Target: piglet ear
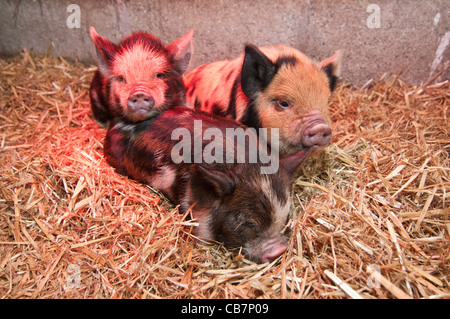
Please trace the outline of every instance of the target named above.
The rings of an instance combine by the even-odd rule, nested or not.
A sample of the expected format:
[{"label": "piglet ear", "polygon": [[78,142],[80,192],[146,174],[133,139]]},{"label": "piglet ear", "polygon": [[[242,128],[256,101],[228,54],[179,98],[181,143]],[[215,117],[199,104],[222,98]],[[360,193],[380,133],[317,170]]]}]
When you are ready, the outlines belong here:
[{"label": "piglet ear", "polygon": [[231,194],[235,190],[236,182],[234,178],[231,174],[225,172],[212,169],[208,169],[201,166],[197,164],[196,170],[192,178],[191,186],[195,197],[204,200],[202,201],[214,200],[219,199]]},{"label": "piglet ear", "polygon": [[330,57],[325,59],[319,63],[319,67],[324,71],[328,78],[329,82],[330,90],[334,92],[337,82],[339,75],[340,77],[341,69],[342,52],[343,51],[339,50],[334,53],[334,55]]},{"label": "piglet ear", "polygon": [[283,168],[292,176],[294,176],[296,171],[297,171],[300,166],[308,156],[311,152],[311,149],[303,149],[298,152],[290,155],[288,155],[280,159],[280,163]]},{"label": "piglet ear", "polygon": [[271,81],[276,73],[276,69],[273,63],[254,45],[246,45],[244,59],[241,74],[241,87],[245,95],[249,98],[255,98],[256,94],[264,89]]},{"label": "piglet ear", "polygon": [[105,38],[98,34],[93,26],[90,26],[90,35],[93,42],[95,46],[98,59],[99,69],[102,74],[106,76],[110,75],[110,71],[111,63],[117,50],[115,45]]},{"label": "piglet ear", "polygon": [[192,37],[193,39],[193,29],[190,29],[184,36],[176,40],[171,44],[167,47],[169,54],[174,60],[175,68],[180,74],[184,74],[188,68],[190,63],[193,50]]}]

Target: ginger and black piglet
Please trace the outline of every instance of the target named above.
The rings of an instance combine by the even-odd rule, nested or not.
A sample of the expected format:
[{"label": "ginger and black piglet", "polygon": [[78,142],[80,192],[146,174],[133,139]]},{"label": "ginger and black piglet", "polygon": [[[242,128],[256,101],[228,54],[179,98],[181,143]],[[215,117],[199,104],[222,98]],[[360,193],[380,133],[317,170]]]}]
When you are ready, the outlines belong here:
[{"label": "ginger and black piglet", "polygon": [[[278,169],[270,174],[263,173],[270,161],[278,161],[277,154],[267,154],[252,142],[257,140],[256,133],[236,122],[203,112],[183,107],[175,107],[149,120],[134,124],[129,124],[119,121],[111,126],[107,133],[104,146],[106,160],[121,173],[141,182],[150,185],[161,192],[184,212],[191,208],[192,217],[199,223],[195,233],[202,239],[223,242],[227,248],[243,248],[243,253],[249,258],[258,262],[272,261],[285,252],[287,244],[282,232],[287,222],[291,204],[290,195],[293,173],[307,156],[309,151],[305,150],[280,159]],[[239,144],[230,131],[239,132],[245,131],[247,135]],[[197,130],[201,122],[201,131]],[[254,157],[256,151],[260,156]],[[237,160],[239,154],[244,156]]]},{"label": "ginger and black piglet", "polygon": [[332,134],[330,117],[327,105],[332,92],[335,88],[340,71],[341,52],[337,52],[332,56],[318,63],[314,62],[301,52],[291,47],[280,45],[258,47],[251,45],[246,45],[244,54],[234,60],[216,61],[199,67],[188,73],[184,79],[186,90],[186,100],[191,107],[233,119],[253,128],[279,128],[279,147],[281,155],[294,153],[302,149],[309,148],[316,150],[325,146],[330,142]]}]

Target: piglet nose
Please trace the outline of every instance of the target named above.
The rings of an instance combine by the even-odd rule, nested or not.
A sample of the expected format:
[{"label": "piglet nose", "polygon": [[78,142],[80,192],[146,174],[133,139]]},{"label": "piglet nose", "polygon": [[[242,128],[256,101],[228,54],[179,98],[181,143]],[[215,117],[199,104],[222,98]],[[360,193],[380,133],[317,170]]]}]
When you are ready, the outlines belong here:
[{"label": "piglet nose", "polygon": [[287,245],[285,241],[281,238],[276,238],[278,239],[271,240],[267,242],[264,246],[262,255],[261,260],[263,263],[268,262],[270,262],[274,260],[281,255],[287,250]]},{"label": "piglet nose", "polygon": [[153,108],[155,104],[155,102],[154,98],[148,95],[144,94],[137,94],[130,96],[128,99],[127,104],[131,111],[142,110],[149,110]]},{"label": "piglet nose", "polygon": [[319,120],[309,124],[307,128],[302,132],[301,141],[303,146],[307,147],[316,146],[323,146],[327,145],[330,141],[332,136],[332,132],[330,127],[324,122]]}]

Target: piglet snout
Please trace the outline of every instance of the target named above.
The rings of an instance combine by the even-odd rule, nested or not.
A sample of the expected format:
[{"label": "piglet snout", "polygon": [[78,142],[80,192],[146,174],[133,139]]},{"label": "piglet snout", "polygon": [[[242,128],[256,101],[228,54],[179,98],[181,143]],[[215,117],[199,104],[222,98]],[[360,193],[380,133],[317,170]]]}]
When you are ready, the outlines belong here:
[{"label": "piglet snout", "polygon": [[263,244],[261,262],[265,263],[266,262],[270,262],[274,260],[281,255],[287,250],[287,245],[285,240],[281,238],[275,238],[277,239],[272,239]]},{"label": "piglet snout", "polygon": [[135,112],[136,111],[140,110],[147,111],[151,110],[154,106],[155,102],[154,98],[146,94],[137,94],[130,96],[128,99],[127,104],[131,111]]},{"label": "piglet snout", "polygon": [[312,116],[308,117],[304,124],[301,134],[301,142],[304,147],[319,147],[327,145],[330,141],[332,136],[332,132],[330,127],[325,121],[322,115],[318,114],[313,114]]}]

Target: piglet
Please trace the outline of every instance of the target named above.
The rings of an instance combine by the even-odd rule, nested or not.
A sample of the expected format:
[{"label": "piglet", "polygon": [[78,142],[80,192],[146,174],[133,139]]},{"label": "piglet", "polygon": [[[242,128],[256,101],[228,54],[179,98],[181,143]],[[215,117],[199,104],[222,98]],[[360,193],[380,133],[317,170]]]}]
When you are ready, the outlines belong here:
[{"label": "piglet", "polygon": [[132,123],[146,120],[174,106],[185,104],[185,90],[181,77],[188,67],[192,53],[192,42],[193,30],[188,31],[185,35],[169,45],[165,45],[158,37],[146,32],[135,32],[121,41],[116,45],[97,33],[93,26],[90,26],[90,35],[95,46],[99,67],[93,78],[90,89],[91,108],[96,121],[105,127],[112,119],[117,118]]},{"label": "piglet", "polygon": [[[229,248],[240,248],[247,257],[257,262],[267,262],[272,261],[284,253],[288,247],[282,232],[287,222],[290,209],[290,190],[294,173],[310,151],[305,149],[280,159],[275,151],[264,148],[258,139],[255,131],[236,122],[204,112],[182,107],[175,107],[147,121],[131,124],[120,121],[113,123],[107,133],[104,145],[105,158],[118,172],[153,187],[161,192],[184,212],[190,209],[192,217],[199,223],[195,231],[198,237],[208,241],[219,241]],[[272,161],[277,161],[279,165],[271,165],[277,170],[268,172],[264,170]]]},{"label": "piglet", "polygon": [[332,93],[336,87],[341,65],[342,52],[338,51],[332,56],[318,63],[312,60],[297,49],[281,44],[257,47],[249,44],[240,56],[232,60],[216,61],[200,66],[189,72],[183,80],[186,87],[186,100],[191,107],[233,119],[249,127],[258,128],[279,129],[280,137],[280,154],[285,155],[295,153],[301,149],[310,148],[316,152],[329,144],[332,136],[331,121],[327,105]]}]

